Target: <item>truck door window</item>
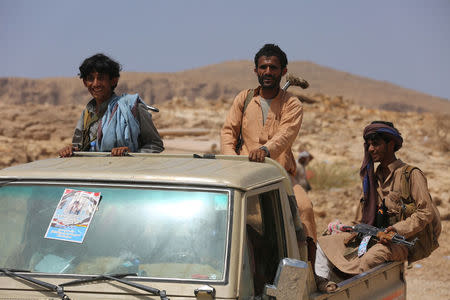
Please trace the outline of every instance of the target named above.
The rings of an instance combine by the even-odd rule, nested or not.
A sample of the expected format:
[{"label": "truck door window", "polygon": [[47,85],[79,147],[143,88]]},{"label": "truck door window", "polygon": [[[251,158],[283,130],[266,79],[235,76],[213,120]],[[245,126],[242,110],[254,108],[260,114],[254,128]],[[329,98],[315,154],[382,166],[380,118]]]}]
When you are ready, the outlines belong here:
[{"label": "truck door window", "polygon": [[246,228],[247,232],[248,249],[250,264],[250,268],[253,272],[254,289],[256,295],[261,295],[265,284],[273,282],[280,259],[286,256],[286,251],[283,222],[279,193],[278,189],[247,198],[247,224]]}]

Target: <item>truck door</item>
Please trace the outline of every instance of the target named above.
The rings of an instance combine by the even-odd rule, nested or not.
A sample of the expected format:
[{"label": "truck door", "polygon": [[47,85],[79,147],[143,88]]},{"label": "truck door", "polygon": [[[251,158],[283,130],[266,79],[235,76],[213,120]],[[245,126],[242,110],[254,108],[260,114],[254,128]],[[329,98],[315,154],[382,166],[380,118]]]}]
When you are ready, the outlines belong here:
[{"label": "truck door", "polygon": [[240,285],[249,287],[253,295],[261,295],[265,284],[273,282],[280,259],[287,256],[286,243],[282,209],[280,199],[280,192],[278,188],[262,191],[247,197],[246,206],[247,215],[246,220],[246,245],[244,245],[244,271],[249,270],[243,273],[243,281]]}]

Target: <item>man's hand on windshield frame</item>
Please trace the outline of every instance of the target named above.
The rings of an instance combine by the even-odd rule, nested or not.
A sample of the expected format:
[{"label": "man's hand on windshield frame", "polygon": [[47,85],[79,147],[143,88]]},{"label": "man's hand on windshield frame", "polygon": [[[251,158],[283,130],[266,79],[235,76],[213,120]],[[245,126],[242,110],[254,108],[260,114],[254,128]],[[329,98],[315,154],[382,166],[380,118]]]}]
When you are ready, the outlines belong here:
[{"label": "man's hand on windshield frame", "polygon": [[128,154],[129,150],[129,148],[127,147],[116,147],[111,150],[111,156],[124,156]]},{"label": "man's hand on windshield frame", "polygon": [[248,156],[250,161],[257,162],[264,162],[266,156],[269,156],[267,151],[262,148],[258,148],[258,149],[251,150]]},{"label": "man's hand on windshield frame", "polygon": [[69,145],[59,150],[59,156],[62,157],[68,157],[72,156],[74,151],[78,151],[79,149],[76,147],[71,146],[73,145]]}]

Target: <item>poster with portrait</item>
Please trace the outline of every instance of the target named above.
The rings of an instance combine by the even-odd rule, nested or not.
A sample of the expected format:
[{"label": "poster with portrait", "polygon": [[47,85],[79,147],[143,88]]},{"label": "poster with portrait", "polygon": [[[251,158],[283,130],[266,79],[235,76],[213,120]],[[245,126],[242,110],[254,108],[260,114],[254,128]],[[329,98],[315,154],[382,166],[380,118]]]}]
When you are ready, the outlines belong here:
[{"label": "poster with portrait", "polygon": [[48,228],[44,237],[50,239],[62,240],[71,242],[82,243],[98,205],[100,198],[100,192],[91,192],[69,189],[65,189],[51,220]]}]

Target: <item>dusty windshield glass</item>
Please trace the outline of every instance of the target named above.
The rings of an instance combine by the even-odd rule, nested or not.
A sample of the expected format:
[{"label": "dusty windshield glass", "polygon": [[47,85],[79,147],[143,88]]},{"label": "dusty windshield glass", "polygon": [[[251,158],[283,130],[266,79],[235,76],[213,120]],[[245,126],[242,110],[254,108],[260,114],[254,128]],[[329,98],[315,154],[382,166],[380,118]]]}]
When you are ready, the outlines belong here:
[{"label": "dusty windshield glass", "polygon": [[[205,280],[223,280],[225,271],[229,210],[229,193],[225,191],[150,189],[101,187],[25,185],[8,185],[0,188],[0,267],[31,270],[37,272],[64,274],[98,274],[128,272],[136,273],[140,276],[174,279]],[[44,238],[66,188],[82,191],[101,193],[101,198],[81,243],[55,239]]]}]

